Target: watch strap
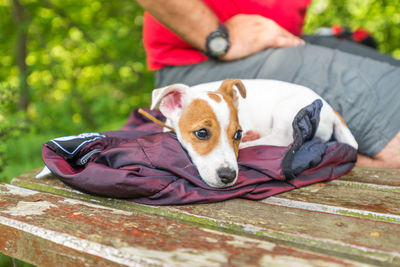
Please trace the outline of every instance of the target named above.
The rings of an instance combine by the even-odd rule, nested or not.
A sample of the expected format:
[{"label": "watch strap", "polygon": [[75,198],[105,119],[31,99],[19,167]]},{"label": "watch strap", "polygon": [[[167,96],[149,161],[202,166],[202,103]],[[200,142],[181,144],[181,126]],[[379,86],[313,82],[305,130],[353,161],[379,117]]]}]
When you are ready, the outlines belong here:
[{"label": "watch strap", "polygon": [[[216,31],[212,32],[207,36],[206,41],[206,48],[205,55],[211,58],[216,59],[226,54],[230,46],[229,35],[228,29],[223,24],[219,22],[218,24],[218,28]],[[216,52],[211,49],[210,44],[210,42],[215,38],[223,38],[226,40],[227,44],[226,48],[222,52],[217,54]]]}]

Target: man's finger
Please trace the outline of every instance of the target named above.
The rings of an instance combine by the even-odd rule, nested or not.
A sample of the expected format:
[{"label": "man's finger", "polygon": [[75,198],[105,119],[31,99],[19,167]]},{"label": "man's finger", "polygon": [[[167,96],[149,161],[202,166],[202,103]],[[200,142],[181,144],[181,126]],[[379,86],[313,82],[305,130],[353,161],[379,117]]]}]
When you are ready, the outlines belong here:
[{"label": "man's finger", "polygon": [[304,40],[301,39],[293,36],[277,36],[275,39],[275,41],[272,46],[277,47],[296,46],[305,44]]}]

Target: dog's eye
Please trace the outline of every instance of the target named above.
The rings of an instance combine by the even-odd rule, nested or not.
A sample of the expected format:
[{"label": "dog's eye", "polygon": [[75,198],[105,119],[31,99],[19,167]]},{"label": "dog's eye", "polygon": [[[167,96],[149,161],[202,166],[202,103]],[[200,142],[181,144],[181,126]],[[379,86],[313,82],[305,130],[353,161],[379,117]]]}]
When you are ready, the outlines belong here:
[{"label": "dog's eye", "polygon": [[237,130],[233,138],[235,139],[233,140],[239,141],[242,137],[242,130]]},{"label": "dog's eye", "polygon": [[209,139],[210,135],[209,131],[207,129],[203,128],[202,129],[195,131],[194,130],[194,134],[198,139],[202,140],[206,140]]}]

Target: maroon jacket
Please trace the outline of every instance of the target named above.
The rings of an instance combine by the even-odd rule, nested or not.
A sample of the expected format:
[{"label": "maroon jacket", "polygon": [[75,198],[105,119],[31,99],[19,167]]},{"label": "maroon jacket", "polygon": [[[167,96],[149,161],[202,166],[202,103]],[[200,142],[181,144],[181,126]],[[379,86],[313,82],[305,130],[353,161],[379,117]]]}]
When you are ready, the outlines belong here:
[{"label": "maroon jacket", "polygon": [[[96,133],[51,140],[44,145],[42,156],[47,167],[64,183],[78,190],[92,194],[109,197],[126,199],[145,204],[160,205],[215,202],[238,197],[249,199],[258,200],[303,186],[334,179],[348,172],[353,167],[356,160],[357,151],[349,145],[336,142],[323,143],[317,138],[312,138],[319,120],[320,105],[310,105],[294,123],[295,133],[295,142],[288,147],[260,146],[246,148],[239,151],[239,175],[237,183],[232,187],[221,189],[211,188],[201,180],[196,168],[178,141],[174,133],[161,133],[161,127],[149,121],[134,111],[127,123],[121,130],[101,133]],[[161,114],[154,112],[152,113],[161,118]]]}]

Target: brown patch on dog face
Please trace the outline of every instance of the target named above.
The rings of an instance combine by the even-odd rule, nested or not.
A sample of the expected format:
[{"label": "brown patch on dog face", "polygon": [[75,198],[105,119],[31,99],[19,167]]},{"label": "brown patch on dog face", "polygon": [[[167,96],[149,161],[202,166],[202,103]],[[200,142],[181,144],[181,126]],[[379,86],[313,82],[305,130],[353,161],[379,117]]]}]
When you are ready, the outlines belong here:
[{"label": "brown patch on dog face", "polygon": [[220,95],[219,97],[216,93],[209,92],[211,93],[208,93],[208,96],[213,100],[218,103],[222,102],[221,101]]},{"label": "brown patch on dog face", "polygon": [[238,110],[236,101],[238,101],[234,98],[237,96],[233,95],[229,94],[229,95],[222,93],[222,95],[224,99],[228,106],[230,112],[230,116],[228,126],[226,132],[229,144],[234,150],[236,157],[238,157],[239,145],[241,140],[235,140],[234,137],[237,131],[242,129],[239,123],[238,114]]},{"label": "brown patch on dog face", "polygon": [[227,130],[227,136],[229,141],[235,152],[236,156],[238,155],[240,140],[235,140],[234,137],[237,131],[241,129],[238,119],[238,97],[233,87],[235,86],[238,88],[240,95],[244,98],[246,98],[246,89],[244,85],[240,79],[231,79],[223,81],[220,87],[216,92],[221,94],[228,105],[230,112],[230,119]]},{"label": "brown patch on dog face", "polygon": [[335,110],[333,110],[334,112],[339,118],[342,124],[346,126],[347,128],[347,124],[344,119],[341,115],[340,113]]},{"label": "brown patch on dog face", "polygon": [[[211,152],[218,145],[220,137],[221,132],[221,128],[217,118],[214,112],[210,106],[205,100],[200,99],[196,99],[187,106],[183,112],[181,117],[178,123],[182,138],[185,142],[189,142],[192,146],[195,151],[200,155],[205,155]],[[209,138],[206,140],[201,140],[193,133],[202,129],[206,129],[209,133]]]}]

